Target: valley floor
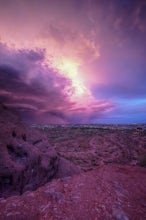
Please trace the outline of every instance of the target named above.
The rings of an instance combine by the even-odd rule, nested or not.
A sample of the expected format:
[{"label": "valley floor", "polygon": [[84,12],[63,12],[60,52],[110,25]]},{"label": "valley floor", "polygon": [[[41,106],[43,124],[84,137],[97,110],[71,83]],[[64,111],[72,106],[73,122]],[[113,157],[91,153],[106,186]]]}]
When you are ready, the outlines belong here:
[{"label": "valley floor", "polygon": [[49,143],[53,146],[60,155],[73,162],[77,165],[83,170],[86,171],[94,169],[96,166],[100,166],[106,164],[124,164],[146,166],[146,132],[145,125],[120,125],[122,126],[115,125],[101,126],[103,125],[91,126],[85,126],[81,125],[79,126],[59,126],[45,127],[44,131],[45,130],[48,136]]}]

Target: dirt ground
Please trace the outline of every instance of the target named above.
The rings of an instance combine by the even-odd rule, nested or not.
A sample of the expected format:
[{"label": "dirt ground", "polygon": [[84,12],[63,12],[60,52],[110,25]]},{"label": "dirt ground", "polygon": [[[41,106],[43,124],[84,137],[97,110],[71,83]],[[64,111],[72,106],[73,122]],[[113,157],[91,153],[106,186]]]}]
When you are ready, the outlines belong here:
[{"label": "dirt ground", "polygon": [[104,125],[90,126],[90,125],[85,127],[81,125],[77,127],[75,126],[70,126],[62,127],[62,126],[50,128],[48,127],[44,129],[47,134],[49,142],[56,150],[60,155],[80,166],[81,169],[85,171],[91,170],[98,166],[106,164],[118,164],[137,165],[146,166],[146,130],[144,125],[142,126],[135,125],[131,126],[126,125],[120,126],[114,125],[102,126]]}]

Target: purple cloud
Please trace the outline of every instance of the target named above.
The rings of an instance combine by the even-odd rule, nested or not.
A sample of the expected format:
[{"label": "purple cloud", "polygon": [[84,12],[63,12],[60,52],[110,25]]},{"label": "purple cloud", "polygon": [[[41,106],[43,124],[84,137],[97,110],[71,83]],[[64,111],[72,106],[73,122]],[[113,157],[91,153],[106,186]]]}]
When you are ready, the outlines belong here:
[{"label": "purple cloud", "polygon": [[3,46],[3,50],[0,51],[2,59],[0,59],[0,97],[1,101],[5,101],[5,105],[6,104],[10,106],[28,111],[29,108],[34,109],[39,112],[44,111],[48,111],[52,109],[56,109],[62,105],[63,107],[67,105],[68,106],[70,105],[65,94],[64,95],[63,90],[68,80],[60,76],[52,69],[48,67],[44,67],[42,62],[44,55],[41,51],[30,51],[24,50],[18,51],[14,50],[10,50],[5,46],[1,45],[1,49]]},{"label": "purple cloud", "polygon": [[8,49],[6,45],[0,45],[2,49],[0,52],[1,59],[0,60],[0,101],[8,106],[17,110],[22,116],[26,120],[32,122],[45,123],[64,123],[77,122],[77,120],[80,122],[89,122],[90,120],[95,114],[98,115],[110,108],[111,108],[112,104],[105,101],[106,104],[104,105],[99,102],[93,104],[90,109],[83,107],[77,107],[78,103],[70,101],[70,97],[65,91],[66,86],[70,86],[70,81],[66,78],[62,76],[55,70],[48,66],[44,65],[45,51],[39,50],[34,51],[32,50],[16,50]]},{"label": "purple cloud", "polygon": [[[101,121],[103,118],[111,120],[118,119],[127,122],[127,117],[131,118],[130,114],[141,121],[146,120],[141,109],[145,106],[146,94],[146,45],[145,41],[146,37],[146,4],[145,0],[115,0],[103,1],[91,0],[49,1],[45,0],[41,1],[37,0],[27,1],[6,1],[0,1],[0,26],[1,32],[0,41],[5,43],[0,43],[0,100],[6,104],[19,110],[25,118],[36,120],[45,122],[46,118],[51,123],[58,123],[80,122],[84,123]],[[54,62],[61,66],[61,60],[66,61],[68,58],[71,63],[76,63],[79,71],[76,78],[81,80],[91,95],[93,102],[88,102],[84,96],[82,101],[77,99],[72,102],[69,93],[65,92],[67,87],[72,91],[74,90],[71,78],[63,76],[59,69],[53,69],[49,63]],[[73,82],[77,83],[75,77]],[[46,64],[46,60],[50,61]],[[52,55],[52,60],[49,60]]]}]

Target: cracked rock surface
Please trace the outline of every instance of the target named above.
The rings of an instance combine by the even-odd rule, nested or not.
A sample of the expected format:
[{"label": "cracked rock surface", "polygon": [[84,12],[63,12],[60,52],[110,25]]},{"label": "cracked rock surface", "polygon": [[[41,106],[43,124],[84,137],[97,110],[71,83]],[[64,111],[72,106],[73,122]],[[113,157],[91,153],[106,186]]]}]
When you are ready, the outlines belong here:
[{"label": "cracked rock surface", "polygon": [[[50,147],[45,133],[41,131],[36,130],[22,123],[20,119],[14,114],[3,106],[1,104],[0,109],[0,128],[1,126],[0,135],[0,197],[7,197],[13,195],[18,195],[23,193],[29,190],[34,190],[48,182],[54,178],[61,177],[68,175],[72,175],[80,172],[77,166],[64,159],[59,157],[54,149]],[[63,167],[63,171],[62,172],[61,167]]]}]

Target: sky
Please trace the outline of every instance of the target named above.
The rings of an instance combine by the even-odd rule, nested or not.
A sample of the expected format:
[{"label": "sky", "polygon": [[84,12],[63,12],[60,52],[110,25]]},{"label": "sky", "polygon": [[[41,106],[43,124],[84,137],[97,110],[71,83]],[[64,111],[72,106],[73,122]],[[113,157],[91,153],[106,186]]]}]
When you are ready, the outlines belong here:
[{"label": "sky", "polygon": [[30,0],[0,0],[0,102],[17,111],[26,122],[43,124],[98,123],[146,123],[146,0]]}]

